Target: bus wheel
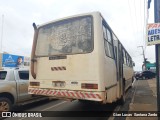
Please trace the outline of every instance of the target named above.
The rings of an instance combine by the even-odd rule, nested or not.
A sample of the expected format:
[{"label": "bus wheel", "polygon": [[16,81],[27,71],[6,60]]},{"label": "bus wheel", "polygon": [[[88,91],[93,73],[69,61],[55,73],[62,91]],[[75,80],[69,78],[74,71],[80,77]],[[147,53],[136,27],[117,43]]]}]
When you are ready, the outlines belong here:
[{"label": "bus wheel", "polygon": [[132,84],[134,81],[134,77],[132,77]]},{"label": "bus wheel", "polygon": [[84,104],[88,104],[92,102],[88,100],[84,100],[80,99],[77,101]]},{"label": "bus wheel", "polygon": [[118,104],[121,105],[123,105],[125,102],[125,95],[122,95],[120,99],[118,100]]},{"label": "bus wheel", "polygon": [[88,101],[79,99],[78,101],[81,103],[86,103]]}]

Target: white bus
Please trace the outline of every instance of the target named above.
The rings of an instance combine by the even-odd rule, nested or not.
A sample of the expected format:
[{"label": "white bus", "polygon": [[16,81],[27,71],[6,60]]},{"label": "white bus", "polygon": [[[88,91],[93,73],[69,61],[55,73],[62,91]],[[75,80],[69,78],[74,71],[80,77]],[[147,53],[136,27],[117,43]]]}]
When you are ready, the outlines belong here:
[{"label": "white bus", "polygon": [[103,103],[111,103],[114,101],[119,100],[124,103],[125,99],[125,91],[128,87],[132,85],[133,75],[133,63],[131,57],[115,35],[107,23],[99,12],[93,12],[91,13],[83,14],[52,21],[37,27],[35,24],[33,24],[35,32],[34,37],[32,49],[31,60],[30,80],[29,89],[29,93],[38,95],[51,96],[61,99],[80,100],[86,100],[95,101]]}]

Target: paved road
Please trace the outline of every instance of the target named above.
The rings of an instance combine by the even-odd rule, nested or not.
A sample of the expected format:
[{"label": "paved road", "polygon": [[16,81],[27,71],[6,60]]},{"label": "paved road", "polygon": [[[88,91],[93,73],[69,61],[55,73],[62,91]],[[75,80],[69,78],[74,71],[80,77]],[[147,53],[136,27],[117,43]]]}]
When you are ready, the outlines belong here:
[{"label": "paved road", "polygon": [[[104,112],[111,111],[109,112],[111,116],[113,115],[112,111],[128,111],[128,109],[129,103],[130,103],[133,96],[133,93],[134,89],[130,89],[127,91],[127,95],[126,102],[123,106],[118,106],[118,104],[117,103],[109,104],[101,104],[89,102],[85,103],[77,100],[71,102],[69,101],[60,100],[42,101],[35,103],[25,105],[20,107],[17,107],[13,110],[20,112],[20,111],[24,112],[27,111],[27,112],[45,111],[45,114],[51,115],[57,113],[58,111],[58,117],[50,117],[35,118],[31,118],[23,117],[25,118],[19,117],[11,118],[7,118],[4,120],[68,120],[66,119],[71,120],[104,120],[111,119],[108,117],[101,117],[99,113],[103,113],[100,111],[106,111]],[[63,111],[68,111],[71,117],[59,117],[60,115],[65,116],[65,112],[61,112]],[[88,115],[88,113],[90,117],[82,117],[87,115]],[[78,116],[80,117],[73,117],[74,115]],[[79,112],[76,112],[74,111],[78,111]],[[114,119],[116,118],[111,118]],[[54,111],[56,112],[53,112]],[[70,111],[72,112],[69,112]],[[43,112],[42,113],[43,115]]]}]

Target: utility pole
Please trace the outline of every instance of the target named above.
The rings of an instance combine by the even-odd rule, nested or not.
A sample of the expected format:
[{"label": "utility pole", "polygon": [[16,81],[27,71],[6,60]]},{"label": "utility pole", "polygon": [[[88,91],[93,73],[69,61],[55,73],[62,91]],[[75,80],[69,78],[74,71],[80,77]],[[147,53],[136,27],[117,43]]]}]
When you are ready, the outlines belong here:
[{"label": "utility pole", "polygon": [[[143,52],[143,54],[142,54],[144,59],[145,71],[146,69],[146,60],[144,50],[143,46],[139,46],[137,47],[141,47]],[[143,70],[143,69],[142,68],[142,70]]]},{"label": "utility pole", "polygon": [[[160,54],[159,56],[160,52],[160,44],[156,44],[155,46],[156,58],[156,67],[157,81],[157,106],[158,116],[158,120],[160,120],[160,87],[159,89],[160,85],[160,81],[158,80],[160,80],[159,76],[160,78],[159,72],[160,74],[159,70],[160,64]],[[154,14],[155,18],[154,19],[155,23],[160,23],[160,11],[159,13],[160,9],[160,1],[158,0],[154,0]]]}]

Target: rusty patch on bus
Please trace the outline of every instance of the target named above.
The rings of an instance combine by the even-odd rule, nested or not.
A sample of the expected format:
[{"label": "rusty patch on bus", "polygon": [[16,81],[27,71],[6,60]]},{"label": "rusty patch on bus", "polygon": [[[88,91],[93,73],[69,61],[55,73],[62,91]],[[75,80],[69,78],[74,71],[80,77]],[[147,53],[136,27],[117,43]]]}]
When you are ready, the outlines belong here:
[{"label": "rusty patch on bus", "polygon": [[62,67],[51,67],[51,70],[54,71],[59,71],[66,70],[66,67],[64,66],[60,66]]}]

